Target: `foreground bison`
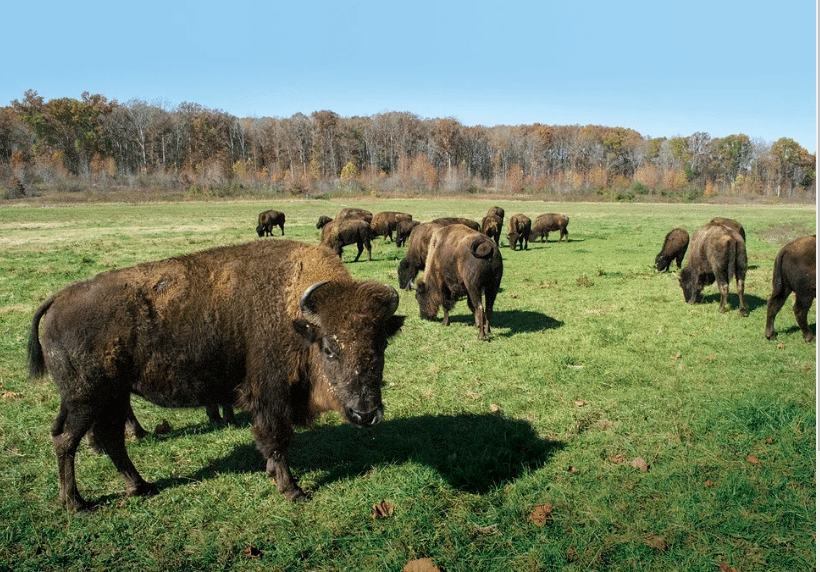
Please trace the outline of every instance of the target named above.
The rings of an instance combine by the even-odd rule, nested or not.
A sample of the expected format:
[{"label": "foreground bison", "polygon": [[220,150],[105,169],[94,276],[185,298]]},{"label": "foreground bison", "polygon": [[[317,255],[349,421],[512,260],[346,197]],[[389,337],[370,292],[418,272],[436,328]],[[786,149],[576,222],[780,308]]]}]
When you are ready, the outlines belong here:
[{"label": "foreground bison", "polygon": [[519,213],[511,217],[509,221],[509,227],[508,238],[509,244],[512,250],[516,250],[516,246],[520,245],[522,250],[527,249],[531,230],[531,219],[523,214]]},{"label": "foreground bison", "polygon": [[364,249],[367,249],[368,257],[368,261],[372,261],[371,248],[372,231],[368,222],[362,219],[354,218],[341,219],[337,218],[327,223],[322,229],[322,236],[321,243],[335,251],[341,259],[344,246],[356,244],[358,249],[354,262],[358,261]]},{"label": "foreground bison", "polygon": [[371,223],[371,229],[373,238],[380,236],[386,237],[393,242],[393,232],[397,230],[397,226],[400,221],[412,221],[412,214],[393,211],[384,211],[374,214]]},{"label": "foreground bison", "polygon": [[375,282],[356,282],[330,249],[289,241],[270,241],[220,248],[100,274],[94,278],[69,285],[46,300],[34,313],[28,347],[30,372],[34,378],[50,372],[61,393],[61,407],[51,429],[59,469],[60,501],[77,510],[88,506],[76,487],[74,458],[80,440],[89,429],[124,478],[128,494],[153,494],[156,488],[142,478],[128,456],[123,436],[131,392],[164,407],[189,407],[234,402],[250,413],[255,441],[267,464],[266,472],[286,498],[293,500],[305,496],[289,469],[288,456],[294,424],[306,425],[324,411],[336,410],[353,425],[368,426],[382,419],[381,386],[387,340],[399,330],[405,318],[394,315],[399,298],[394,288]]},{"label": "foreground bison", "polygon": [[777,255],[774,264],[772,283],[773,287],[767,306],[767,317],[765,335],[767,339],[773,339],[777,336],[774,331],[774,320],[791,292],[795,292],[795,300],[793,311],[798,325],[806,341],[811,341],[815,339],[815,335],[810,331],[807,320],[807,314],[816,295],[816,235],[799,238],[783,247]]},{"label": "foreground bison", "polygon": [[534,241],[537,238],[541,238],[543,242],[548,242],[548,238],[549,232],[560,231],[558,242],[565,238],[568,243],[568,234],[567,227],[569,220],[567,216],[563,214],[553,213],[546,213],[537,216],[531,227],[530,240]]},{"label": "foreground bison", "polygon": [[[479,339],[486,339],[490,333],[490,325],[494,302],[499,289],[503,271],[503,265],[499,249],[492,239],[463,225],[447,225],[436,229],[430,241],[424,276],[415,286],[421,318],[431,320],[436,318],[440,306],[444,311],[443,325],[449,325],[449,312],[460,297],[467,296],[469,309],[473,312]],[[482,295],[486,303],[482,304]]]},{"label": "foreground bison", "polygon": [[258,216],[258,225],[256,228],[257,235],[261,237],[266,236],[272,236],[272,230],[274,226],[279,226],[281,230],[281,234],[284,235],[285,214],[276,210],[268,210],[261,212]]},{"label": "foreground bison", "polygon": [[687,231],[681,228],[675,228],[666,235],[661,252],[655,257],[655,266],[658,271],[664,272],[668,270],[673,260],[677,263],[677,267],[680,268],[689,244],[690,237]]},{"label": "foreground bison", "polygon": [[696,231],[693,236],[686,266],[679,275],[679,282],[684,294],[685,301],[693,305],[697,300],[703,287],[716,281],[721,294],[719,311],[724,313],[728,295],[728,285],[734,275],[736,280],[741,316],[748,316],[749,312],[746,306],[744,296],[744,287],[747,268],[747,260],[745,242],[739,233],[729,227],[716,223],[709,223]]}]

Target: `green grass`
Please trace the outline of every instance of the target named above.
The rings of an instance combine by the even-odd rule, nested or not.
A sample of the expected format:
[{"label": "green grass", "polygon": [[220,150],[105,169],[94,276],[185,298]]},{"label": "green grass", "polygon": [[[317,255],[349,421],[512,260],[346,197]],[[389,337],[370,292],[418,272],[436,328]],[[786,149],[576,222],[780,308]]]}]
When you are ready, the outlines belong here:
[{"label": "green grass", "polygon": [[[444,570],[717,570],[724,562],[741,571],[810,570],[815,564],[815,405],[816,345],[804,343],[788,302],[776,320],[777,342],[763,336],[774,255],[790,239],[816,232],[814,206],[590,204],[468,200],[359,200],[344,201],[222,202],[137,205],[17,206],[0,210],[0,470],[0,570],[305,570],[400,570],[411,559],[428,557]],[[570,243],[533,243],[527,251],[511,252],[503,238],[504,276],[495,309],[491,342],[479,342],[464,300],[451,312],[451,327],[420,320],[414,295],[402,291],[399,312],[409,318],[387,350],[384,393],[386,419],[371,431],[357,430],[332,413],[296,435],[290,465],[313,499],[300,505],[287,502],[267,480],[244,413],[237,429],[210,425],[203,410],[164,410],[134,397],[135,413],[149,431],[167,418],[173,431],[129,442],[129,452],[145,478],[160,485],[158,497],[126,499],[122,482],[109,460],[81,447],[77,459],[78,483],[85,497],[100,503],[94,512],[74,515],[57,504],[57,470],[48,429],[60,402],[51,380],[28,381],[24,350],[33,311],[46,296],[73,281],[110,269],[216,246],[255,239],[256,213],[271,207],[287,213],[286,238],[318,243],[317,218],[348,206],[412,212],[417,220],[456,215],[479,219],[495,203],[514,213],[566,212]],[[745,225],[749,263],[746,292],[751,316],[739,317],[734,283],[730,288],[730,312],[719,314],[717,288],[707,287],[702,305],[685,305],[675,273],[659,274],[651,266],[667,231],[678,225],[692,231],[717,215],[735,218]],[[376,238],[372,262],[349,263],[353,276],[396,284],[396,267],[405,250]],[[537,504],[552,505],[550,521],[541,528],[528,519]],[[392,517],[372,519],[371,506],[385,500],[395,508]],[[639,456],[649,467],[645,472],[630,463]],[[343,259],[353,260],[355,247],[347,247]]]}]

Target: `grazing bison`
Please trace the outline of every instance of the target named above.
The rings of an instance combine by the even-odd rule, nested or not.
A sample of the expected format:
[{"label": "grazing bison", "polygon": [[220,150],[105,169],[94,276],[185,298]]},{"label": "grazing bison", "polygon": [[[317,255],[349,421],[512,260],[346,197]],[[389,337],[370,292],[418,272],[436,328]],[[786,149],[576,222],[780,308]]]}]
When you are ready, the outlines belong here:
[{"label": "grazing bison", "polygon": [[413,229],[420,224],[419,221],[405,220],[398,223],[396,227],[396,235],[395,242],[396,246],[401,247],[404,245]]},{"label": "grazing bison", "polygon": [[325,215],[321,215],[323,216],[320,216],[317,222],[316,227],[318,229],[322,229],[325,225],[333,220],[333,219]]},{"label": "grazing bison", "polygon": [[500,236],[503,228],[503,219],[496,215],[489,214],[482,219],[481,232],[485,235],[494,240],[497,246],[499,245]]},{"label": "grazing bison", "polygon": [[709,222],[712,223],[720,224],[732,229],[740,234],[744,241],[746,240],[745,230],[741,224],[737,221],[733,219],[721,217],[715,217]]},{"label": "grazing bison", "polygon": [[475,221],[471,219],[464,218],[458,217],[443,217],[441,218],[435,219],[431,222],[441,225],[462,224],[476,231],[480,231],[481,229],[480,225]]},{"label": "grazing bison", "polygon": [[548,242],[548,238],[549,232],[560,231],[558,242],[565,238],[568,243],[568,234],[567,227],[569,220],[567,216],[563,214],[553,213],[546,213],[537,216],[533,223],[530,235],[530,239],[534,241],[537,238],[541,238],[543,242]]},{"label": "grazing bison", "polygon": [[773,287],[767,306],[767,317],[765,335],[767,339],[773,339],[777,336],[774,331],[774,320],[791,292],[795,292],[795,300],[793,311],[798,325],[806,341],[811,341],[815,339],[815,335],[810,331],[807,320],[807,314],[816,295],[816,235],[799,238],[784,246],[777,255],[774,264],[772,283]]},{"label": "grazing bison", "polygon": [[520,244],[522,250],[528,248],[528,244],[531,231],[531,219],[524,214],[520,214],[513,215],[509,222],[509,227],[508,240],[511,248],[516,251],[516,245]]},{"label": "grazing bison", "polygon": [[503,223],[505,212],[503,208],[496,206],[494,206],[488,209],[487,216],[498,216],[501,220],[501,224],[500,228],[503,228]]},{"label": "grazing bison", "polygon": [[327,248],[283,240],[224,247],[100,274],[94,278],[69,285],[46,300],[34,313],[28,345],[30,375],[38,377],[49,371],[61,393],[60,410],[50,429],[59,467],[60,501],[77,510],[88,506],[78,490],[75,475],[75,451],[89,429],[124,478],[128,494],[154,494],[157,488],[145,481],[129,459],[123,434],[131,392],[164,407],[187,407],[234,402],[250,413],[255,441],[266,462],[266,472],[286,498],[293,500],[305,496],[289,469],[288,458],[294,424],[308,424],[321,413],[335,409],[352,425],[371,426],[382,418],[381,386],[387,340],[401,328],[404,317],[394,315],[399,299],[394,288],[375,282],[354,281],[339,258]]},{"label": "grazing bison", "polygon": [[362,253],[365,247],[368,253],[368,261],[372,260],[371,255],[371,244],[372,232],[369,223],[362,219],[353,218],[343,219],[337,218],[324,226],[322,230],[322,238],[321,243],[335,251],[340,258],[342,257],[342,250],[344,246],[356,244],[358,248],[358,253],[353,261],[357,262]]},{"label": "grazing bison", "polygon": [[285,214],[276,210],[268,210],[261,212],[258,216],[258,226],[256,227],[256,231],[259,236],[272,236],[272,230],[274,226],[279,226],[281,230],[281,234],[284,235]]},{"label": "grazing bison", "polygon": [[673,260],[677,263],[677,267],[680,268],[689,244],[689,234],[685,229],[679,228],[675,228],[666,235],[661,252],[655,257],[655,266],[658,271],[664,272],[668,270]]},{"label": "grazing bison", "polygon": [[720,312],[724,311],[728,296],[729,283],[734,275],[736,280],[741,316],[748,316],[749,312],[746,306],[744,296],[744,287],[747,268],[747,260],[745,242],[739,233],[729,227],[716,223],[709,223],[696,231],[693,236],[686,265],[679,274],[679,282],[684,294],[684,300],[691,305],[696,302],[703,287],[716,281],[721,294]]},{"label": "grazing bison", "polygon": [[389,211],[377,212],[373,217],[371,223],[371,227],[373,238],[383,236],[393,241],[393,232],[397,230],[397,224],[401,221],[412,221],[412,215],[408,213]]},{"label": "grazing bison", "polygon": [[[473,312],[478,333],[478,339],[486,339],[489,334],[494,301],[498,292],[503,272],[502,259],[497,245],[487,236],[461,225],[447,225],[435,230],[430,242],[424,275],[415,285],[416,295],[422,319],[432,320],[436,318],[440,305],[444,311],[443,325],[449,325],[449,312],[460,297],[467,296],[469,309]],[[482,305],[482,295],[487,303]]]}]

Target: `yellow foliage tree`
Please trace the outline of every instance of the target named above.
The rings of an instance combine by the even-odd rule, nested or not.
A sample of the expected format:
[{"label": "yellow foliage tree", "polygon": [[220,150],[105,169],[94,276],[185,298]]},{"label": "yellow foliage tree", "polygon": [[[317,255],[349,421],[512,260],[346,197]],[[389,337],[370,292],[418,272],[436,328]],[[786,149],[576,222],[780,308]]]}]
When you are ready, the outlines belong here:
[{"label": "yellow foliage tree", "polygon": [[341,171],[340,178],[342,182],[346,182],[354,180],[358,177],[358,170],[356,166],[352,161],[348,161],[344,166]]}]

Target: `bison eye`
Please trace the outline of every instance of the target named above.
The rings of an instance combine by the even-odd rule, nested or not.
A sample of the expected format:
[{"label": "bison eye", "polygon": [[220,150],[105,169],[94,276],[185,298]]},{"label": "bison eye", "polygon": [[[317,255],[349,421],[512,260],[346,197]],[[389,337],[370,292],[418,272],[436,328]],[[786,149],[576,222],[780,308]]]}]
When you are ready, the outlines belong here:
[{"label": "bison eye", "polygon": [[334,360],[338,360],[340,356],[340,350],[337,344],[332,341],[333,340],[323,339],[322,346],[322,351],[327,359]]}]

